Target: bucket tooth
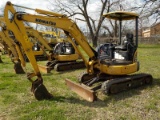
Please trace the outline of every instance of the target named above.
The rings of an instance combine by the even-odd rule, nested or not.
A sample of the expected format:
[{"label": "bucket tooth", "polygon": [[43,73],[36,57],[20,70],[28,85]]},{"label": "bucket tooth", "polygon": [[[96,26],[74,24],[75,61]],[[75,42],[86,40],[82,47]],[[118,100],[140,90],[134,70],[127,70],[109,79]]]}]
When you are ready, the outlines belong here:
[{"label": "bucket tooth", "polygon": [[44,73],[50,73],[51,72],[51,68],[46,66],[38,65],[40,71]]},{"label": "bucket tooth", "polygon": [[96,96],[94,91],[88,88],[83,85],[83,86],[77,83],[70,81],[72,80],[66,79],[65,81],[67,86],[73,91],[83,98],[84,99],[90,102],[94,102],[92,101],[96,100]]}]

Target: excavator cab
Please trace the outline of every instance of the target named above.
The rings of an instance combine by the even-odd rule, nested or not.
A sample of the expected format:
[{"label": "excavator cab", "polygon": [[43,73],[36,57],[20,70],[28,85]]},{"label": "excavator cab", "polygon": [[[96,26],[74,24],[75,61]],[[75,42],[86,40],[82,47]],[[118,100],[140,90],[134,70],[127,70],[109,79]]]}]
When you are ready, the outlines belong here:
[{"label": "excavator cab", "polygon": [[59,44],[58,42],[54,48],[54,49],[53,53],[59,55],[66,55],[75,54],[75,50],[71,43],[67,42],[60,42]]},{"label": "excavator cab", "polygon": [[[133,63],[136,56],[134,56],[138,46],[138,34],[137,36],[138,30],[138,14],[134,13],[127,12],[121,11],[118,11],[114,12],[108,13],[102,16],[114,20],[118,20],[119,22],[119,41],[116,42],[118,43],[106,43],[99,46],[98,46],[97,50],[99,57],[100,61],[104,62],[104,59],[106,63],[113,64],[129,64]],[[135,36],[134,38],[134,34],[130,32],[128,33],[124,36],[122,36],[122,25],[123,21],[130,20],[132,20],[135,19]]]},{"label": "excavator cab", "polygon": [[54,48],[53,51],[52,58],[51,56],[52,60],[53,61],[48,61],[46,64],[46,66],[50,69],[47,71],[51,71],[53,69],[57,71],[61,71],[76,69],[84,68],[85,66],[84,62],[80,60],[81,61],[76,60],[79,58],[78,54],[77,54],[75,49],[71,43],[70,42],[62,41],[64,42],[57,43]]}]

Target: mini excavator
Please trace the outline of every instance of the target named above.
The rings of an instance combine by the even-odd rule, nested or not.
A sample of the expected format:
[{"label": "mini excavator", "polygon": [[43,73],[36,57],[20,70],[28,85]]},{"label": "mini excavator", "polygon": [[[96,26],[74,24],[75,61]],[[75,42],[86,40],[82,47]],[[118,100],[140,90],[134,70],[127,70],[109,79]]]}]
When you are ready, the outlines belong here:
[{"label": "mini excavator", "polygon": [[[46,66],[40,65],[38,65],[39,68],[41,72],[46,73],[50,73],[53,69],[57,71],[63,71],[77,69],[83,68],[85,67],[84,63],[80,58],[75,49],[71,43],[67,42],[67,40],[62,41],[56,44],[55,45],[53,49],[49,44],[48,46],[48,44],[44,38],[42,37],[41,32],[37,31],[30,27],[26,27],[26,32],[27,30],[28,37],[35,38],[31,41],[34,43],[36,42],[33,42],[36,38],[38,42],[35,43],[38,43],[33,45],[33,46],[36,50],[35,49],[33,54],[41,56],[43,53],[43,51],[41,54],[39,53],[38,52],[42,52],[41,51],[37,51],[37,53],[37,54],[35,53],[37,49],[38,50],[41,47],[47,56],[48,58],[48,63],[47,61]],[[43,48],[42,45],[48,50],[50,54],[48,55]],[[38,44],[39,43],[41,44]]]},{"label": "mini excavator", "polygon": [[61,38],[60,35],[60,31],[56,30],[57,31],[40,31],[40,32],[47,42],[51,48],[55,47],[56,44],[64,41],[64,38]]},{"label": "mini excavator", "polygon": [[[43,99],[48,99],[52,97],[52,96],[43,84],[43,79],[40,73],[33,53],[31,50],[30,46],[27,45],[28,40],[28,36],[26,34],[25,28],[23,24],[23,21],[31,22],[44,25],[62,29],[67,36],[70,43],[74,46],[85,63],[87,70],[87,72],[83,74],[80,78],[79,83],[76,83],[68,79],[65,80],[68,87],[72,89],[75,92],[86,100],[92,102],[97,98],[96,94],[97,90],[101,90],[105,94],[115,93],[132,88],[146,84],[152,83],[152,75],[144,73],[136,74],[132,74],[139,70],[140,65],[137,59],[138,35],[138,14],[131,12],[118,11],[105,14],[104,17],[115,20],[118,20],[120,24],[119,36],[120,44],[109,44],[104,47],[109,50],[103,52],[109,52],[104,55],[98,55],[98,52],[96,51],[90,46],[85,37],[78,27],[75,22],[70,19],[65,15],[43,10],[39,9],[35,9],[27,8],[35,11],[39,14],[35,15],[27,13],[16,12],[13,6],[18,6],[11,3],[12,2],[7,2],[4,12],[5,20],[8,27],[15,33],[17,32],[16,37],[19,41],[24,49],[33,67],[35,72],[29,75],[28,74],[28,78],[32,83],[32,91],[34,94],[36,99],[40,100]],[[127,37],[125,42],[122,42],[121,35],[122,22],[125,20],[131,20],[131,19],[135,20],[135,39],[133,38],[133,34],[127,34],[126,37]],[[85,51],[89,58],[90,59],[86,59],[86,58],[81,51],[76,45],[77,43]],[[12,17],[10,20],[8,13],[12,13]],[[37,76],[37,79],[33,81],[31,78]],[[21,31],[18,29],[21,28]]]}]

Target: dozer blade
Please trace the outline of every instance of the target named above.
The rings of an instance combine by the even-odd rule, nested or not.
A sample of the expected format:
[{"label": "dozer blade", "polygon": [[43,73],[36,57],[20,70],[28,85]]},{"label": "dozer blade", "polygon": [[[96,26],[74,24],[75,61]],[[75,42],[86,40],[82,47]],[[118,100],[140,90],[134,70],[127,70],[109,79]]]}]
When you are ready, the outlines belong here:
[{"label": "dozer blade", "polygon": [[94,91],[89,89],[88,88],[77,83],[75,83],[70,80],[66,79],[65,81],[67,86],[73,91],[83,98],[84,99],[90,102],[94,102],[92,101],[96,100],[96,96]]},{"label": "dozer blade", "polygon": [[39,84],[37,81],[37,80],[33,82],[32,85],[31,91],[32,91],[36,99],[39,100],[49,99],[53,98],[52,94],[49,93],[45,86],[41,83]]},{"label": "dozer blade", "polygon": [[46,66],[38,65],[40,71],[44,73],[50,73],[51,69],[51,68]]},{"label": "dozer blade", "polygon": [[22,67],[20,62],[16,62],[18,63],[14,63],[14,69],[16,74],[24,74],[25,72]]}]

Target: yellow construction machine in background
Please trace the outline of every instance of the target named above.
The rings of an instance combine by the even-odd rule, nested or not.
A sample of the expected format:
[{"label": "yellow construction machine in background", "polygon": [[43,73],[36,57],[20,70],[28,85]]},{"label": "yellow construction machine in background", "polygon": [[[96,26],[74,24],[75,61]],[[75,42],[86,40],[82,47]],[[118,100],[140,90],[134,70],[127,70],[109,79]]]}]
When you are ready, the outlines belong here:
[{"label": "yellow construction machine in background", "polygon": [[58,33],[54,31],[39,31],[47,42],[51,48],[54,48],[56,44],[61,42],[65,41],[65,39],[60,37],[60,31],[58,31]]},{"label": "yellow construction machine in background", "polygon": [[[109,43],[105,46],[104,46],[102,50],[105,55],[101,54],[97,51],[96,51],[90,46],[85,37],[76,24],[76,23],[64,15],[52,12],[39,9],[31,9],[38,13],[37,15],[27,13],[23,13],[15,11],[14,6],[11,2],[7,2],[6,7],[5,5],[4,15],[6,23],[9,28],[15,35],[16,39],[20,42],[34,69],[34,73],[30,74],[28,78],[32,83],[32,91],[38,100],[43,99],[48,99],[53,96],[48,92],[46,88],[43,84],[43,79],[39,70],[33,53],[30,46],[28,46],[29,39],[26,33],[27,33],[24,26],[23,21],[25,21],[44,25],[62,29],[68,38],[69,42],[73,45],[76,50],[85,63],[87,69],[86,73],[82,75],[79,81],[79,84],[72,81],[66,78],[66,84],[74,91],[79,95],[85,99],[91,102],[97,99],[96,92],[99,90],[106,94],[115,93],[125,90],[133,88],[139,86],[152,83],[152,75],[144,73],[138,74],[132,74],[139,70],[140,64],[137,59],[138,37],[138,14],[131,12],[118,11],[105,14],[104,17],[115,20],[118,20],[120,24],[119,29],[119,38],[120,42],[116,44]],[[121,30],[122,26],[122,22],[126,20],[135,20],[135,35],[128,33],[126,36],[126,40],[122,42],[122,32]],[[88,56],[89,59],[87,59],[77,45],[77,43]],[[9,14],[8,13],[12,14],[13,18],[9,19]],[[33,76],[38,78],[36,80],[32,80]]]}]

